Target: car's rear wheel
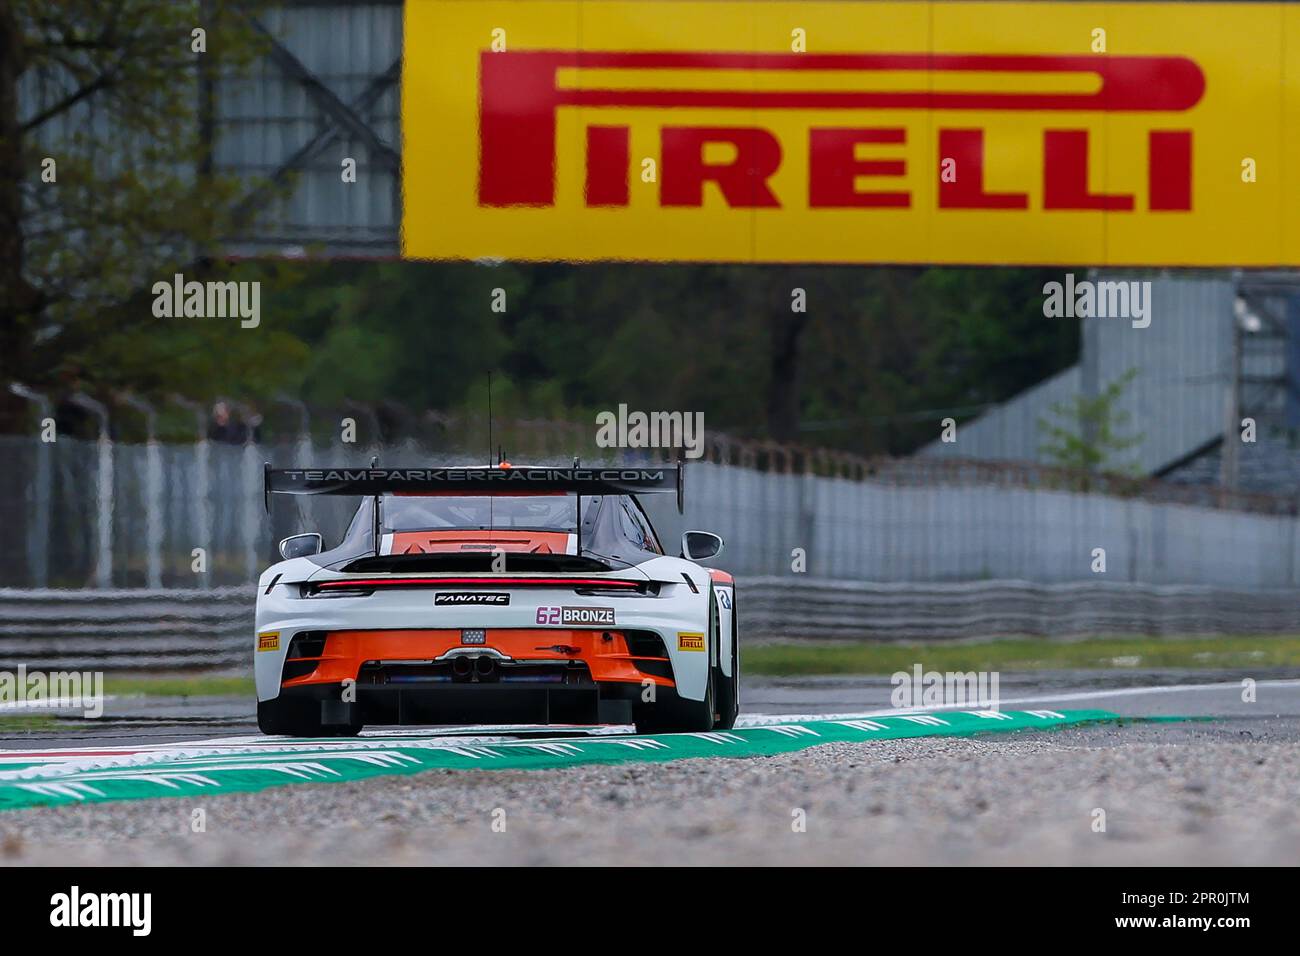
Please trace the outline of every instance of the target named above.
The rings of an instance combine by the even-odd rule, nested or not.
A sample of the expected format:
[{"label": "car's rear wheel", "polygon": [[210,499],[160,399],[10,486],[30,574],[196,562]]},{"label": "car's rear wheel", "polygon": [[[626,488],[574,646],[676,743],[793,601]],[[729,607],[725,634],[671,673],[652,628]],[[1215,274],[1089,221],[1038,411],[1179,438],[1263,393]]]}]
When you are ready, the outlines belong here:
[{"label": "car's rear wheel", "polygon": [[730,664],[731,676],[725,675],[721,667],[716,668],[713,682],[716,688],[716,718],[713,729],[718,730],[729,730],[733,728],[739,712],[740,690],[740,678],[737,617],[733,596],[730,633]]},{"label": "car's rear wheel", "polygon": [[[710,664],[706,667],[708,676],[704,699],[700,701],[681,698],[674,695],[672,699],[651,703],[642,703],[634,712],[634,721],[638,733],[647,734],[659,733],[706,732],[715,728],[718,702],[718,678],[721,669]],[[711,656],[714,648],[720,645],[715,591],[710,590],[710,614],[706,652]]]},{"label": "car's rear wheel", "polygon": [[642,704],[634,712],[634,720],[637,732],[641,734],[703,732],[711,730],[714,724],[714,695],[713,680],[711,672],[704,701],[697,701],[676,697],[672,699]]},{"label": "car's rear wheel", "polygon": [[337,737],[356,736],[362,729],[361,723],[347,724],[322,724],[319,702],[310,700],[287,700],[282,697],[266,701],[257,701],[258,728],[263,734],[302,737]]}]

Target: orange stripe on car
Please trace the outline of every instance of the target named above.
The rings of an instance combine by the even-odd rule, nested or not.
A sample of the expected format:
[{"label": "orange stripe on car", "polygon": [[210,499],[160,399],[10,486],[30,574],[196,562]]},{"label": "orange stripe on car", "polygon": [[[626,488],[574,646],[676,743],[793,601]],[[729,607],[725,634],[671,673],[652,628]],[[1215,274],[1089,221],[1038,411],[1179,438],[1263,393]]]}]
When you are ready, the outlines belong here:
[{"label": "orange stripe on car", "polygon": [[[647,680],[662,686],[675,686],[672,679],[644,673],[636,667],[636,661],[667,661],[668,657],[640,657],[631,654],[624,634],[618,630],[599,631],[558,628],[488,628],[485,645],[463,645],[460,629],[342,630],[328,632],[320,658],[293,658],[289,660],[320,660],[312,674],[284,681],[285,687],[355,680],[366,661],[428,661],[440,657],[451,649],[469,646],[494,649],[515,660],[544,661],[580,661],[586,664],[594,681],[640,683]],[[560,652],[557,647],[574,648],[574,653]]]}]

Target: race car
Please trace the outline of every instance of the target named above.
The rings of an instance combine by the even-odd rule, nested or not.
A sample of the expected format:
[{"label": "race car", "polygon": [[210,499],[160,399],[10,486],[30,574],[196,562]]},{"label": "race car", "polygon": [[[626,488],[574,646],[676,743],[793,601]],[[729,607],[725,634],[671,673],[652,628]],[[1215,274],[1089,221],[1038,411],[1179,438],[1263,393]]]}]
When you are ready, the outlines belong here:
[{"label": "race car", "polygon": [[281,560],[258,579],[254,660],[259,729],[268,735],[352,736],[368,725],[517,724],[634,724],[640,734],[731,729],[739,709],[739,658],[734,579],[729,573],[700,565],[723,551],[722,538],[708,532],[686,531],[677,557],[668,553],[637,496],[675,492],[681,512],[684,465],[646,468],[595,468],[514,466],[504,462],[484,467],[264,469],[266,510],[275,494],[360,495],[362,502],[338,546],[323,551],[320,533],[298,534],[280,541]]}]

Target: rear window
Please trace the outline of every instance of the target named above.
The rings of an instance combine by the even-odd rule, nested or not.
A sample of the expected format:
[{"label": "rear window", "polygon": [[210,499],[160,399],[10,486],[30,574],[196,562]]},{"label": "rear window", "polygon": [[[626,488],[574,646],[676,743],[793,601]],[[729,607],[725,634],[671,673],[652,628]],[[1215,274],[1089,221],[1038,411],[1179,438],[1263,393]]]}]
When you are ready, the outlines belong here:
[{"label": "rear window", "polygon": [[[381,503],[382,523],[385,531],[394,532],[445,529],[513,529],[575,532],[577,504],[574,495],[533,495],[529,496],[385,496]],[[584,497],[582,504],[584,510],[590,506],[590,499]]]}]

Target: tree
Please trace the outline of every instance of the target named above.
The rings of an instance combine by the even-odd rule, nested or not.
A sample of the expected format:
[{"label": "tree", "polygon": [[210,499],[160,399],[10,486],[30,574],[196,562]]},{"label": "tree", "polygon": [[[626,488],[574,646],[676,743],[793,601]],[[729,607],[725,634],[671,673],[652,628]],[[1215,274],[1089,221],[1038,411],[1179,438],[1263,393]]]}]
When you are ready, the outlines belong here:
[{"label": "tree", "polygon": [[0,0],[0,382],[16,379],[49,386],[62,374],[95,375],[89,353],[106,334],[155,322],[141,289],[211,255],[239,189],[237,182],[211,173],[209,79],[219,70],[240,68],[258,54],[261,42],[246,13],[250,5],[216,0],[170,3],[139,0]]},{"label": "tree", "polygon": [[1120,434],[1132,418],[1128,412],[1117,407],[1124,390],[1137,374],[1137,368],[1131,368],[1095,396],[1076,395],[1072,401],[1055,403],[1050,410],[1061,421],[1056,423],[1043,419],[1039,419],[1039,428],[1048,438],[1039,449],[1053,464],[1080,473],[1081,490],[1086,490],[1089,484],[1087,474],[1099,472],[1135,474],[1134,466],[1117,461],[1116,456],[1142,442],[1141,434],[1127,436]]}]

